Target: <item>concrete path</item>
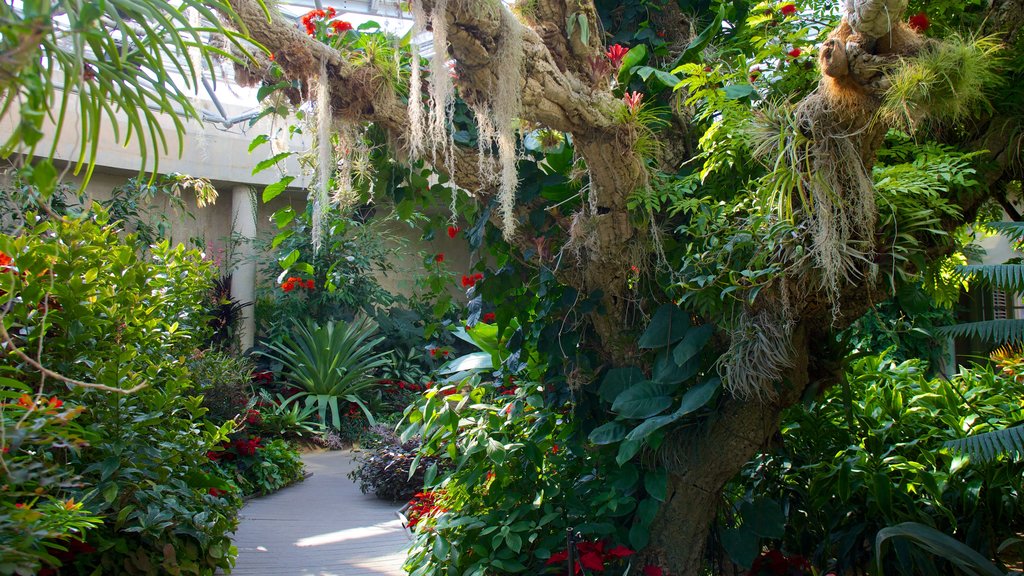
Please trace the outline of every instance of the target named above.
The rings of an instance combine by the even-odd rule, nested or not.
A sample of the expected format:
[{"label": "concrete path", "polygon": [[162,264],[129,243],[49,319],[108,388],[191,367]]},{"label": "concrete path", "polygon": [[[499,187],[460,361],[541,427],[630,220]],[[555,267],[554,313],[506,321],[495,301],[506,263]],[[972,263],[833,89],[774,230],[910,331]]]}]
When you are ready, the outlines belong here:
[{"label": "concrete path", "polygon": [[395,512],[401,505],[381,501],[370,495],[363,495],[347,475],[354,466],[350,451],[310,453],[303,456],[307,471],[314,473],[311,478],[271,495],[249,501],[240,511],[240,524],[234,540],[240,554],[231,576],[405,576],[401,568],[409,542]]}]

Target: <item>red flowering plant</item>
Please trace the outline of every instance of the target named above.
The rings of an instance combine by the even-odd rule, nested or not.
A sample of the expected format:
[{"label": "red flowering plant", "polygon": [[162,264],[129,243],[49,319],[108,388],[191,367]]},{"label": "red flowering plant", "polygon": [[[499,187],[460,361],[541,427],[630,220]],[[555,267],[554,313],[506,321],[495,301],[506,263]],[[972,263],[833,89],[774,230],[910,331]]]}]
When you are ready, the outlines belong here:
[{"label": "red flowering plant", "polygon": [[798,555],[787,556],[778,550],[770,550],[763,553],[756,558],[747,574],[749,576],[808,576],[812,574],[812,568],[810,562],[802,556]]},{"label": "red flowering plant", "polygon": [[[573,568],[573,574],[579,574],[585,570],[591,572],[603,572],[616,565],[623,564],[622,560],[633,555],[635,551],[623,545],[612,546],[606,541],[602,540],[594,542],[581,542],[572,544],[575,548],[574,552],[575,564]],[[567,549],[551,555],[545,564],[556,567],[561,574],[568,566],[569,550]]]},{"label": "red flowering plant", "polygon": [[[450,379],[428,388],[405,414],[409,426],[404,435],[421,437],[420,454],[460,465],[425,474],[427,489],[444,489],[444,497],[424,505],[431,513],[427,529],[419,528],[406,567],[425,567],[425,574],[448,569],[463,575],[493,568],[527,574],[566,574],[567,565],[566,529],[570,526],[587,525],[577,547],[578,568],[589,574],[601,569],[608,574],[622,573],[633,551],[646,546],[647,531],[657,507],[644,486],[659,486],[662,479],[644,481],[640,469],[629,462],[620,467],[604,451],[587,449],[572,417],[568,395],[529,376],[534,372],[531,360],[511,374],[518,358],[534,358],[536,352],[511,346],[509,337],[519,326],[513,318],[506,327],[480,322],[467,329],[461,322],[454,330],[458,338],[471,343],[479,350],[451,361],[437,371]],[[435,558],[432,552],[439,541],[453,552],[444,559]],[[456,367],[459,361],[476,361],[475,368]],[[429,507],[440,504],[443,512]]]},{"label": "red flowering plant", "polygon": [[0,449],[4,497],[0,503],[0,533],[5,534],[5,546],[9,550],[17,550],[19,554],[4,556],[9,568],[18,573],[42,574],[47,569],[43,566],[60,567],[69,557],[62,557],[61,549],[73,550],[87,531],[103,521],[66,494],[62,488],[69,479],[69,471],[55,464],[84,445],[83,431],[75,421],[85,408],[66,403],[58,397],[34,395],[26,385],[0,376],[0,414],[5,442]]},{"label": "red flowering plant", "polygon": [[347,38],[348,34],[354,31],[353,25],[349,22],[336,19],[337,13],[334,7],[328,7],[324,9],[314,9],[301,16],[299,21],[301,29],[308,35],[316,38],[322,42],[337,47],[341,46]]}]

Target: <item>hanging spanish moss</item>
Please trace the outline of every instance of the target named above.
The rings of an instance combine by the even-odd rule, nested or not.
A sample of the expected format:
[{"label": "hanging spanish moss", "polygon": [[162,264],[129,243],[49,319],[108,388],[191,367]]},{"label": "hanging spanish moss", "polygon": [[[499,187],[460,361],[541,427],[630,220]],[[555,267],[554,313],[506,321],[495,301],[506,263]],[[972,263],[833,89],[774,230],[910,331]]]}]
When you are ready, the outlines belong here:
[{"label": "hanging spanish moss", "polygon": [[335,183],[331,198],[332,205],[344,210],[355,205],[358,198],[353,182],[354,166],[360,163],[359,157],[361,152],[357,150],[357,135],[353,126],[346,124],[341,126],[337,132],[337,141],[335,146],[336,168],[334,176]]},{"label": "hanging spanish moss", "polygon": [[446,165],[451,164],[452,148],[448,127],[453,120],[455,100],[455,87],[447,59],[448,45],[447,0],[438,0],[428,17],[433,34],[434,55],[431,61],[429,84],[429,102],[427,127],[434,164],[438,163],[438,154],[439,148]]},{"label": "hanging spanish moss", "polygon": [[[473,106],[478,130],[478,152],[480,156],[479,168],[482,183],[497,183],[503,233],[506,239],[510,239],[515,235],[516,221],[514,210],[518,181],[517,163],[519,156],[516,131],[517,119],[522,109],[522,87],[524,68],[523,27],[508,10],[501,10],[502,33],[495,51],[494,77],[496,85],[486,93],[494,95],[489,101],[478,102]],[[497,150],[497,172],[493,172],[495,163],[489,162],[493,149]]]},{"label": "hanging spanish moss", "polygon": [[332,114],[330,102],[330,89],[326,61],[321,61],[319,77],[317,81],[316,94],[316,119],[315,132],[317,136],[316,142],[317,160],[317,174],[315,186],[310,195],[313,202],[312,217],[312,240],[314,251],[319,252],[322,244],[324,229],[330,207],[331,191],[331,176],[333,164],[333,149],[331,145],[331,132]]},{"label": "hanging spanish moss", "polygon": [[409,130],[408,137],[409,153],[413,160],[421,158],[425,150],[425,139],[426,127],[423,106],[423,96],[422,77],[420,65],[421,60],[420,49],[417,37],[425,28],[427,19],[419,1],[412,1],[411,7],[414,18],[414,22],[410,35],[410,49],[411,55],[410,66],[411,70],[408,103]]}]

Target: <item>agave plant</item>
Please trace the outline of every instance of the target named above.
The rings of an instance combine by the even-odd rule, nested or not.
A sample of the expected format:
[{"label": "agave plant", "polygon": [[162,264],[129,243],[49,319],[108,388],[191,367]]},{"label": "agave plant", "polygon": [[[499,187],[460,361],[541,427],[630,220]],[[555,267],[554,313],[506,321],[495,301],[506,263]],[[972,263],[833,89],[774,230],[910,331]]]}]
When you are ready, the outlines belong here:
[{"label": "agave plant", "polygon": [[283,364],[285,378],[305,391],[290,398],[289,403],[303,399],[307,406],[316,406],[320,421],[326,424],[328,407],[331,412],[331,424],[338,429],[342,423],[338,400],[346,400],[359,406],[372,424],[376,423],[361,394],[379,385],[372,372],[389,362],[388,353],[378,353],[373,350],[384,338],[375,336],[376,327],[363,317],[350,323],[341,321],[328,323],[322,326],[310,320],[305,323],[296,322],[290,334],[285,335],[279,343],[273,343],[261,354]]}]

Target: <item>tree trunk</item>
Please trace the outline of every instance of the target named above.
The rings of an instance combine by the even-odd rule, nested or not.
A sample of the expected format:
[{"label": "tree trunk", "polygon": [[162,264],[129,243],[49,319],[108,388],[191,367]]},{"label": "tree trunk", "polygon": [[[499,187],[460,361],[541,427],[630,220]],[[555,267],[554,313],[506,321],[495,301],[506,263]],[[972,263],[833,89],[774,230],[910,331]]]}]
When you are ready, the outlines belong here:
[{"label": "tree trunk", "polygon": [[705,552],[709,534],[722,501],[723,489],[757,453],[764,449],[778,432],[780,412],[800,399],[809,381],[809,340],[802,325],[796,327],[793,339],[794,361],[786,379],[787,385],[774,402],[768,403],[757,400],[743,401],[727,397],[718,413],[714,415],[706,431],[666,438],[664,444],[676,446],[671,452],[662,455],[670,469],[669,488],[666,501],[653,522],[651,532],[651,547],[647,554],[653,562],[664,561],[673,576],[700,576],[705,570]]}]

